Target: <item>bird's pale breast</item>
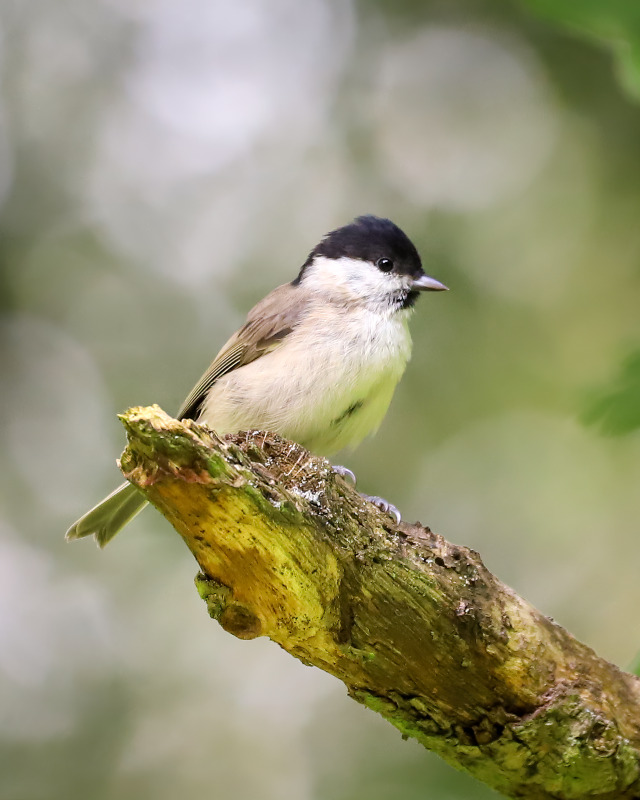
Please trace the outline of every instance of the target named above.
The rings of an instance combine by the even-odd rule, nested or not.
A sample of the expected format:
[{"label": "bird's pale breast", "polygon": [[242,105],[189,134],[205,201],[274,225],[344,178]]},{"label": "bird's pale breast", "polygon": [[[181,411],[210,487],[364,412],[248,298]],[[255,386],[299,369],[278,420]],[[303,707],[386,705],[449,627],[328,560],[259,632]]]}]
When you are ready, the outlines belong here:
[{"label": "bird's pale breast", "polygon": [[410,355],[411,343],[406,314],[380,315],[364,309],[350,310],[346,316],[341,309],[322,307],[313,313],[275,350],[219,379],[211,389],[203,408],[201,419],[220,434],[253,428],[270,430],[299,443],[316,453],[328,455],[348,446],[354,446],[378,427],[384,416]]}]

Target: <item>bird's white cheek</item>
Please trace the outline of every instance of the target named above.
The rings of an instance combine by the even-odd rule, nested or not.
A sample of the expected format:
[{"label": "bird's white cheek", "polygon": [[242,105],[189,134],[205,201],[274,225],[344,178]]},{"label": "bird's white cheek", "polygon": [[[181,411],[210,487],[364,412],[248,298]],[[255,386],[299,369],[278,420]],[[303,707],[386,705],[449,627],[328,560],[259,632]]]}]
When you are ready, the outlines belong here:
[{"label": "bird's white cheek", "polygon": [[406,280],[399,276],[382,272],[373,264],[360,260],[343,257],[339,259],[330,259],[323,257],[317,257],[307,270],[304,279],[305,287],[329,297],[337,293],[341,293],[356,299],[386,304],[390,296],[399,291],[406,289]]}]

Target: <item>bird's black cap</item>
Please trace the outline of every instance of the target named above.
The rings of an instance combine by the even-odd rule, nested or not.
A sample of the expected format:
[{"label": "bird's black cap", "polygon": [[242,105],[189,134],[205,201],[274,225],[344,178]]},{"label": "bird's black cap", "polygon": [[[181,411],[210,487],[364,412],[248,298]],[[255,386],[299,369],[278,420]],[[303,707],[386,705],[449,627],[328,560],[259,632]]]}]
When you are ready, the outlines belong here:
[{"label": "bird's black cap", "polygon": [[299,282],[307,266],[318,256],[334,259],[345,257],[376,263],[380,258],[389,258],[393,263],[393,272],[418,277],[422,272],[421,259],[414,245],[404,232],[390,220],[372,215],[365,215],[357,218],[351,223],[328,233],[311,252],[294,283]]}]

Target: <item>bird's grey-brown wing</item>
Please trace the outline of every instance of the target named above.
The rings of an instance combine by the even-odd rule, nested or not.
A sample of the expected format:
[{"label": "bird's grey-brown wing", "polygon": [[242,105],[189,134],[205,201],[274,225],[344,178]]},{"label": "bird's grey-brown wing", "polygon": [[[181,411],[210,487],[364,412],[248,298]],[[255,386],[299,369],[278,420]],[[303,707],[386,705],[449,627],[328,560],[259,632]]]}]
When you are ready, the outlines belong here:
[{"label": "bird's grey-brown wing", "polygon": [[272,351],[280,345],[296,326],[310,301],[310,297],[298,286],[284,284],[271,292],[250,311],[244,324],[226,343],[184,401],[178,412],[178,419],[197,419],[203,402],[212,386],[221,376],[250,363]]}]

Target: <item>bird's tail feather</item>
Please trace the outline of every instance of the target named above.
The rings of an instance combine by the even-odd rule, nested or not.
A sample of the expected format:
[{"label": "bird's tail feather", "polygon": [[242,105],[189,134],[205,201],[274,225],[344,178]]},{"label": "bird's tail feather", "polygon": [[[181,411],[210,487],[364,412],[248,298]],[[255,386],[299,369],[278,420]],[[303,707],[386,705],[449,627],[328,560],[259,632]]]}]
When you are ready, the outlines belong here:
[{"label": "bird's tail feather", "polygon": [[83,516],[69,528],[65,536],[68,541],[73,540],[94,534],[97,544],[102,548],[115,536],[117,532],[139,513],[148,502],[137,488],[129,483],[124,483]]}]

